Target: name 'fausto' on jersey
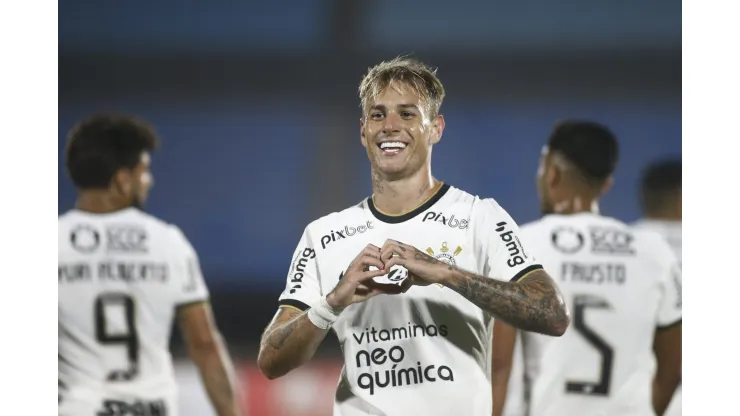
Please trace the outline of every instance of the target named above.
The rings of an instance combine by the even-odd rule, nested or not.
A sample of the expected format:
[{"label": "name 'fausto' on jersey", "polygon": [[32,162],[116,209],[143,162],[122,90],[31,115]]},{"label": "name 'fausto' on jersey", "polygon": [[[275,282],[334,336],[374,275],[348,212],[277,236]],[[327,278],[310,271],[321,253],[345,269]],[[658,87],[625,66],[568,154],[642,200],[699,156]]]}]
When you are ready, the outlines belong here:
[{"label": "name 'fausto' on jersey", "polygon": [[[341,315],[333,327],[342,345],[345,363],[338,388],[335,405],[335,415],[383,414],[392,415],[420,414],[429,415],[490,415],[491,407],[488,354],[492,317],[457,293],[440,285],[414,286],[404,294],[377,296],[363,303],[351,305]],[[400,216],[388,216],[377,210],[369,198],[357,205],[314,221],[305,230],[295,251],[284,290],[279,299],[281,305],[307,310],[333,289],[354,257],[368,244],[382,246],[386,239],[394,239],[410,244],[442,261],[479,274],[502,280],[517,280],[540,267],[520,239],[518,225],[493,199],[482,199],[445,184],[440,191],[414,211]]]},{"label": "name 'fausto' on jersey", "polygon": [[[169,339],[176,306],[206,300],[208,296],[195,252],[180,230],[134,208],[130,208],[107,214],[92,214],[77,210],[69,211],[58,218],[58,291],[60,414],[75,414],[76,405],[83,402],[103,413],[106,409],[147,408],[147,414],[173,413],[176,400],[176,388],[169,350]],[[137,401],[132,402],[122,399],[136,397]]]},{"label": "name 'fausto' on jersey", "polygon": [[571,309],[572,324],[563,336],[557,340],[531,333],[522,333],[527,378],[532,381],[530,411],[534,414],[561,416],[579,414],[599,414],[640,416],[654,415],[650,396],[654,368],[652,350],[655,330],[677,324],[682,318],[681,273],[678,260],[665,240],[654,232],[636,229],[614,219],[590,213],[580,213],[571,215],[550,215],[522,227],[523,238],[537,251],[538,258],[556,280]]}]

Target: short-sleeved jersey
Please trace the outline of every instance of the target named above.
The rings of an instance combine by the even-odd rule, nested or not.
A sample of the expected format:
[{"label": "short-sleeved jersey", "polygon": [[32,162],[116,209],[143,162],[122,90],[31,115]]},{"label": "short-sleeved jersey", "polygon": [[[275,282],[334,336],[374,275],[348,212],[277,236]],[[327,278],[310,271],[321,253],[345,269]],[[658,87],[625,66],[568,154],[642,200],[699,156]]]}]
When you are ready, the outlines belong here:
[{"label": "short-sleeved jersey", "polygon": [[682,317],[681,296],[681,272],[676,258],[668,244],[657,234],[632,228],[614,219],[589,213],[570,215],[550,215],[522,227],[523,240],[531,244],[539,260],[557,282],[569,306],[572,321],[566,333],[560,338],[546,337],[531,333],[523,333],[525,370],[532,386],[530,409],[532,415],[567,416],[573,415],[646,416],[654,414],[651,402],[652,381],[654,370],[652,349],[655,331],[679,323]]},{"label": "short-sleeved jersey", "polygon": [[[672,221],[648,219],[642,219],[633,224],[634,228],[649,230],[656,232],[664,237],[673,250],[680,263],[682,260],[682,225],[681,221]],[[664,414],[666,416],[682,416],[682,390],[680,384]]]},{"label": "short-sleeved jersey", "polygon": [[[94,214],[72,209],[58,218],[58,338],[60,401],[100,401],[104,399],[149,400],[157,406],[158,400],[173,396],[176,388],[168,345],[176,306],[207,300],[208,292],[203,280],[196,253],[180,230],[132,207],[108,214]],[[104,412],[113,403],[97,410]]]},{"label": "short-sleeved jersey", "polygon": [[[423,287],[415,286],[400,295],[380,295],[346,308],[332,327],[341,343],[345,362],[336,394],[334,412],[335,416],[376,415],[491,415],[490,344],[492,317],[452,289],[436,284]],[[540,267],[520,240],[518,225],[493,199],[482,199],[445,184],[436,194],[412,212],[399,216],[391,216],[381,213],[369,198],[357,205],[314,221],[305,230],[296,249],[288,275],[286,288],[279,298],[280,305],[306,309],[316,304],[334,288],[353,259],[370,243],[381,247],[387,239],[394,239],[411,245],[442,261],[493,279],[516,280]]]}]

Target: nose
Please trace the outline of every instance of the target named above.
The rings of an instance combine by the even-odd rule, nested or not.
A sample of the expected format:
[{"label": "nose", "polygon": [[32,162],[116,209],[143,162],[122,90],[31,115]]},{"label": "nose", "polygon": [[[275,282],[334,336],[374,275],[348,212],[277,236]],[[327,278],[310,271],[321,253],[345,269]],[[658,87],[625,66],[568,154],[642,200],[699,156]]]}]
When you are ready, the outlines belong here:
[{"label": "nose", "polygon": [[402,120],[399,115],[395,112],[391,111],[386,116],[384,120],[383,129],[383,133],[386,135],[392,135],[396,133],[400,132],[400,125]]}]

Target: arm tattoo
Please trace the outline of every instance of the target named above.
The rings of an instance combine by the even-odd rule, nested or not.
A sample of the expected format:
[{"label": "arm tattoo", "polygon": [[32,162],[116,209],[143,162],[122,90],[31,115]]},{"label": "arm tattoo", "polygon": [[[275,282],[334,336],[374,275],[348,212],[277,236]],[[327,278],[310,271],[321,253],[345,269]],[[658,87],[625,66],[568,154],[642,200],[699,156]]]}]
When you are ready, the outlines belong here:
[{"label": "arm tattoo", "polygon": [[268,338],[269,345],[274,349],[280,349],[285,343],[299,323],[299,316],[306,313],[305,312],[291,311],[289,313],[290,320],[281,326],[273,330],[273,333]]},{"label": "arm tattoo", "polygon": [[496,318],[522,330],[558,336],[563,334],[569,324],[569,314],[562,296],[554,285],[551,279],[544,270],[536,270],[522,282],[503,282],[453,268],[455,277],[449,286],[476,305],[492,314]]}]

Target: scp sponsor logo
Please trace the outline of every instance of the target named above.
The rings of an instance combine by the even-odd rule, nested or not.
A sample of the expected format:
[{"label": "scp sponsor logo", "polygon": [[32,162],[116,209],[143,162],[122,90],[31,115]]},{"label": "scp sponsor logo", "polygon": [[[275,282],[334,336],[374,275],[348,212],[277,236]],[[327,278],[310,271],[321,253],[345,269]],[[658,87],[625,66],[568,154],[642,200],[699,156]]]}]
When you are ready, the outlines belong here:
[{"label": "scp sponsor logo", "polygon": [[339,230],[334,230],[327,234],[321,237],[321,241],[322,249],[324,249],[333,242],[359,234],[364,233],[369,230],[373,229],[372,221],[368,220],[366,223],[355,226],[346,226]]},{"label": "scp sponsor logo", "polygon": [[527,256],[523,249],[519,239],[513,232],[513,230],[507,228],[508,224],[504,221],[495,224],[497,225],[496,231],[507,249],[509,258],[507,260],[507,265],[510,267],[514,267],[523,264]]},{"label": "scp sponsor logo", "polygon": [[290,294],[295,293],[297,289],[300,289],[304,275],[308,262],[316,257],[315,250],[310,248],[304,248],[300,253],[295,262],[291,271],[291,279],[290,281],[293,285],[290,290]]}]

